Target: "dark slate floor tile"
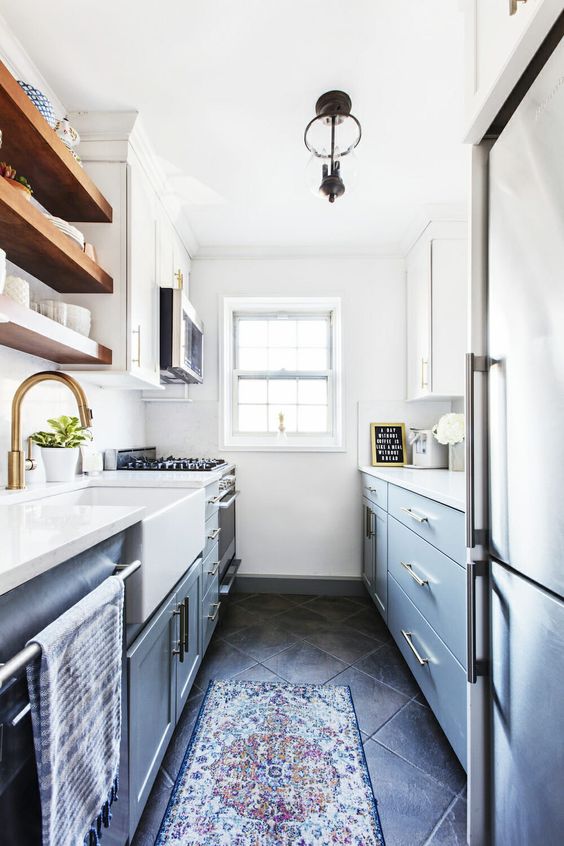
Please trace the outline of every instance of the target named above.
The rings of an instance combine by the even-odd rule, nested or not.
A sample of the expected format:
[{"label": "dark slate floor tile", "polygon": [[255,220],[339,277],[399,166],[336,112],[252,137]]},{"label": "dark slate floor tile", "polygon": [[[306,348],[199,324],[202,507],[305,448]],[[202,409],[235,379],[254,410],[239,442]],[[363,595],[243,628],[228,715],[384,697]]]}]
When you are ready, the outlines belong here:
[{"label": "dark slate floor tile", "polygon": [[289,630],[277,622],[276,626],[272,623],[261,624],[250,627],[227,637],[228,642],[254,658],[256,662],[262,662],[291,645],[297,640]]},{"label": "dark slate floor tile", "polygon": [[411,702],[375,734],[374,739],[418,767],[449,788],[454,793],[458,793],[464,786],[466,775],[431,710],[415,702]]},{"label": "dark slate floor tile", "polygon": [[429,846],[466,846],[467,842],[466,830],[467,826],[467,807],[466,803],[462,798],[458,798],[448,812],[439,826],[437,830],[429,842]]},{"label": "dark slate floor tile", "polygon": [[374,608],[374,602],[368,593],[366,593],[360,596],[354,596],[348,597],[351,601],[361,606],[370,608]]},{"label": "dark slate floor tile", "polygon": [[172,736],[168,749],[163,760],[162,767],[174,783],[177,776],[189,743],[204,696],[198,689],[194,689],[194,691],[188,699],[179,721]]},{"label": "dark slate floor tile", "polygon": [[391,636],[387,627],[377,610],[373,607],[359,611],[351,616],[346,618],[346,624],[366,635],[377,639],[382,642],[386,642],[391,640]]},{"label": "dark slate floor tile", "polygon": [[325,618],[310,609],[308,605],[295,606],[290,610],[276,617],[276,625],[284,628],[289,631],[298,638],[302,638],[319,630],[327,624]]},{"label": "dark slate floor tile", "polygon": [[195,680],[195,685],[202,690],[206,689],[211,679],[227,679],[252,666],[257,661],[235,648],[228,642],[214,638],[210,644]]},{"label": "dark slate floor tile", "polygon": [[236,675],[233,680],[259,681],[274,682],[282,682],[283,680],[273,672],[259,662],[252,667]]},{"label": "dark slate floor tile", "polygon": [[383,831],[387,846],[422,846],[430,835],[452,799],[452,792],[371,739],[364,744],[364,749],[381,819]]},{"label": "dark slate floor tile", "polygon": [[229,604],[221,616],[219,622],[218,631],[223,638],[229,634],[247,627],[260,623],[264,621],[264,617],[247,609],[244,605],[240,603]]},{"label": "dark slate floor tile", "polygon": [[340,622],[358,611],[358,606],[350,600],[346,598],[334,596],[320,596],[307,603],[306,607],[321,615],[327,622],[334,623]]},{"label": "dark slate floor tile", "polygon": [[349,664],[353,663],[374,650],[377,645],[373,639],[362,634],[345,623],[327,624],[315,632],[306,636],[306,640]]},{"label": "dark slate floor tile", "polygon": [[409,701],[406,697],[368,675],[353,667],[349,667],[348,669],[331,679],[327,684],[336,685],[350,685],[351,691],[360,729],[366,733],[372,734]]},{"label": "dark slate floor tile", "polygon": [[239,603],[256,595],[255,593],[247,592],[237,592],[231,591],[229,598],[229,602],[234,603]]},{"label": "dark slate floor tile", "polygon": [[241,604],[241,606],[252,612],[259,614],[263,617],[272,616],[288,610],[295,606],[292,602],[284,596],[277,594],[257,594],[244,600]]},{"label": "dark slate floor tile", "polygon": [[161,768],[158,773],[143,814],[132,842],[132,846],[154,846],[155,841],[173,789],[173,782]]},{"label": "dark slate floor tile", "polygon": [[294,605],[300,605],[310,601],[315,598],[316,598],[316,594],[282,594],[283,597],[288,600]]},{"label": "dark slate floor tile", "polygon": [[385,683],[393,687],[410,698],[418,694],[419,688],[412,674],[401,653],[394,643],[388,643],[356,662],[355,666]]},{"label": "dark slate floor tile", "polygon": [[297,643],[265,662],[266,666],[289,682],[297,684],[301,683],[322,684],[337,674],[346,669],[347,665],[343,662],[325,652],[306,642],[302,641]]}]

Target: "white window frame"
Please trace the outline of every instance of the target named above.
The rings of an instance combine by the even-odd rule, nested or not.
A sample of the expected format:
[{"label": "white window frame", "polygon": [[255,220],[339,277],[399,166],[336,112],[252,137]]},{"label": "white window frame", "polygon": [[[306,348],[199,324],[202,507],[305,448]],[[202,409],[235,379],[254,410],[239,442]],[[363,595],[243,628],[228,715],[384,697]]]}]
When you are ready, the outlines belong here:
[{"label": "white window frame", "polygon": [[[341,297],[288,297],[282,298],[260,297],[225,297],[222,303],[222,315],[220,319],[220,382],[221,398],[220,421],[220,443],[223,450],[290,452],[344,452],[343,425],[343,379],[341,337]],[[331,352],[331,368],[328,381],[328,394],[329,410],[332,431],[325,433],[289,433],[284,441],[279,440],[276,433],[238,433],[234,427],[236,416],[234,381],[238,376],[235,366],[235,340],[234,335],[235,317],[236,313],[272,313],[277,311],[317,314],[330,312]],[[302,376],[308,375],[305,371]]]}]

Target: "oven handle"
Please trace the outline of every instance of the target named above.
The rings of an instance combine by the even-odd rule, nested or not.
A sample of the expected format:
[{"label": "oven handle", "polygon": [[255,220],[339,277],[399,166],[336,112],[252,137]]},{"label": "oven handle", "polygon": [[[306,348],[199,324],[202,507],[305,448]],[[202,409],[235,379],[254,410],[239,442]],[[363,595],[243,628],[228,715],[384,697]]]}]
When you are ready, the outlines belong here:
[{"label": "oven handle", "polygon": [[218,503],[218,509],[229,509],[235,500],[239,495],[240,491],[235,491],[232,495],[228,500],[224,501],[223,500]]}]

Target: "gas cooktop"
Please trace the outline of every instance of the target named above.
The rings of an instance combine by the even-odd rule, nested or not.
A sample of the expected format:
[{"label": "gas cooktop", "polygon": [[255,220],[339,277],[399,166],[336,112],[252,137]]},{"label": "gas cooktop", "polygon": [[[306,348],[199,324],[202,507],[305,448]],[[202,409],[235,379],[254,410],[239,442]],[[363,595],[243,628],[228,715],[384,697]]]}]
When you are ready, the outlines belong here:
[{"label": "gas cooktop", "polygon": [[119,450],[117,456],[117,470],[140,471],[188,471],[207,472],[215,470],[227,464],[224,459],[208,458],[178,458],[171,455],[166,457],[156,457],[156,450],[151,448],[140,450]]}]

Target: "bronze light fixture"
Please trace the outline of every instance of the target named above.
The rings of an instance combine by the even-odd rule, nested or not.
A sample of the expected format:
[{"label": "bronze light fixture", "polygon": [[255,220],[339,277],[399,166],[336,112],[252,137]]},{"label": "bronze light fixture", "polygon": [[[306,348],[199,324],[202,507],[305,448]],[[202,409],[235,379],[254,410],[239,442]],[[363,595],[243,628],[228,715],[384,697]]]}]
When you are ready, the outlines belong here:
[{"label": "bronze light fixture", "polygon": [[341,167],[342,158],[351,155],[360,142],[362,133],[361,126],[357,118],[351,114],[352,104],[350,96],[343,91],[330,91],[319,97],[315,109],[316,115],[308,124],[304,133],[304,143],[317,165],[321,164],[321,181],[317,191],[331,203],[346,192]]}]

